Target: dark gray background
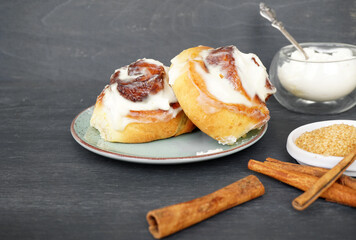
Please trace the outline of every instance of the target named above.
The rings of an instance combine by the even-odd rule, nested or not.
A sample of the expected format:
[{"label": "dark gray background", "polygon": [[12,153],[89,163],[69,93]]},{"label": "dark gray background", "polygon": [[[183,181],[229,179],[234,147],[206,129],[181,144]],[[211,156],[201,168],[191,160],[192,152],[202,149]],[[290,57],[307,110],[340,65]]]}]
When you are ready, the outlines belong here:
[{"label": "dark gray background", "polygon": [[[276,51],[288,43],[276,29],[272,28],[266,20],[259,16],[258,7],[259,1],[205,1],[141,0],[119,1],[70,0],[26,1],[9,0],[0,2],[0,193],[0,239],[153,239],[148,231],[145,216],[149,210],[202,196],[253,173],[246,168],[249,158],[263,160],[267,157],[274,157],[286,161],[294,161],[285,150],[285,141],[290,131],[304,123],[332,119],[356,119],[356,109],[337,115],[307,115],[290,112],[282,107],[272,97],[268,103],[272,115],[266,135],[257,143],[244,151],[222,158],[200,163],[166,166],[134,164],[108,159],[89,152],[79,146],[72,138],[69,131],[70,123],[79,112],[95,103],[96,98],[115,69],[144,57],[157,59],[168,65],[173,57],[185,48],[200,45],[215,47],[234,44],[242,51],[257,53],[267,68]],[[354,239],[356,235],[356,215],[355,209],[320,200],[303,212],[295,211],[291,206],[291,201],[302,192],[277,181],[256,173],[266,187],[266,194],[260,198],[220,214],[210,219],[170,237],[170,239]],[[275,9],[288,30],[301,42],[318,41],[356,43],[356,1],[321,0],[309,1],[265,1]]]}]

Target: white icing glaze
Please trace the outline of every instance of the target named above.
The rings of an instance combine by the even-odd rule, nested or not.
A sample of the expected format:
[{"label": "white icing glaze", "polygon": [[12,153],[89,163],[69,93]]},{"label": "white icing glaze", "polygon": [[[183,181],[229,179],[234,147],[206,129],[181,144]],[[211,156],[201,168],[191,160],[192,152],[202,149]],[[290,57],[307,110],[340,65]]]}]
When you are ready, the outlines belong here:
[{"label": "white icing glaze", "polygon": [[[120,71],[120,80],[124,82],[127,82],[135,79],[146,74],[145,72],[140,74],[134,75],[128,75],[128,66],[125,66],[115,70],[115,73],[119,71]],[[167,73],[169,68],[165,66],[160,62],[156,60],[143,58],[136,61],[143,61],[147,63],[164,67]],[[147,69],[143,68],[140,69],[147,72],[148,75]]]},{"label": "white icing glaze", "polygon": [[[107,86],[104,90],[105,94],[103,98],[103,110],[107,115],[112,127],[116,130],[123,131],[128,124],[132,122],[137,122],[136,119],[125,117],[129,114],[130,110],[137,111],[157,110],[159,109],[168,111],[168,114],[174,118],[181,111],[181,107],[174,109],[169,105],[172,103],[178,102],[172,89],[168,83],[168,76],[166,73],[164,81],[164,88],[155,94],[151,94],[142,101],[133,102],[121,96],[117,89],[117,83],[112,84]],[[127,80],[132,79],[132,76],[128,76],[127,71],[127,66],[116,70],[116,71],[120,71],[120,80]],[[153,64],[163,66],[163,64],[155,60],[151,59],[143,59],[146,61]],[[164,66],[167,73],[168,68]]]},{"label": "white icing glaze", "polygon": [[[233,45],[233,56],[235,60],[235,66],[243,87],[246,92],[252,100],[256,94],[262,101],[265,101],[266,97],[275,92],[275,88],[270,89],[266,87],[266,79],[268,82],[268,75],[266,69],[260,60],[256,55],[251,53],[247,54],[242,53]],[[231,82],[223,76],[225,71],[218,65],[212,65],[204,61],[213,49],[208,50],[203,50],[196,59],[187,59],[190,61],[203,61],[208,70],[208,73],[202,68],[198,62],[195,63],[195,69],[203,78],[209,92],[220,101],[224,103],[241,104],[251,107],[254,104],[240,92],[234,89]],[[173,85],[176,79],[187,71],[186,62],[182,62],[177,56],[171,60],[172,66],[169,71],[169,81],[170,85]],[[258,64],[257,66],[253,59],[253,57]],[[214,111],[214,108],[209,110]]]},{"label": "white icing glaze", "polygon": [[234,136],[228,136],[226,137],[220,137],[222,138],[218,139],[218,143],[224,145],[230,145],[234,144],[237,140],[238,139]]},{"label": "white icing glaze", "polygon": [[[266,87],[266,79],[268,79],[268,75],[266,69],[260,60],[256,55],[251,53],[247,54],[241,52],[233,45],[233,57],[235,61],[235,66],[242,85],[248,96],[252,99],[257,95],[264,102],[267,96],[275,92],[274,88],[270,89]],[[238,91],[234,89],[230,81],[224,77],[224,70],[218,65],[211,65],[205,60],[212,50],[211,49],[200,52],[200,56],[208,70],[206,73],[201,67],[196,64],[196,70],[202,75],[207,87],[208,91],[219,100],[225,103],[242,104],[248,106],[252,105],[251,101]],[[258,65],[254,63],[254,58]]]},{"label": "white icing glaze", "polygon": [[115,73],[119,71],[120,71],[120,78],[123,82],[127,82],[135,79],[143,75],[144,74],[131,75],[133,76],[128,75],[128,66],[126,66],[119,69],[117,69],[116,68]]},{"label": "white icing glaze", "polygon": [[189,70],[187,69],[186,65],[186,62],[182,62],[178,57],[179,57],[179,55],[175,57],[171,60],[172,67],[169,70],[168,75],[169,73],[169,83],[172,87],[177,78]]},{"label": "white icing glaze", "polygon": [[215,153],[222,152],[223,150],[222,148],[218,148],[216,149],[212,149],[205,152],[201,151],[200,152],[196,152],[196,154],[197,156],[210,154]]},{"label": "white icing glaze", "polygon": [[[245,54],[241,52],[234,46],[234,51],[233,55],[235,60],[235,65],[237,69],[237,72],[240,78],[242,85],[249,96],[252,98],[256,95],[264,102],[268,95],[272,94],[277,90],[273,89],[266,88],[266,78],[268,82],[268,75],[265,67],[258,57],[257,55],[251,53]],[[259,64],[257,66],[253,59]]]},{"label": "white icing glaze", "polygon": [[243,104],[247,106],[251,106],[251,102],[243,95],[239,92],[234,89],[230,81],[224,77],[222,79],[220,76],[221,70],[219,66],[212,66],[207,65],[209,72],[207,72],[202,68],[200,64],[196,63],[195,68],[196,70],[204,80],[208,91],[219,100],[225,103],[234,103]]}]

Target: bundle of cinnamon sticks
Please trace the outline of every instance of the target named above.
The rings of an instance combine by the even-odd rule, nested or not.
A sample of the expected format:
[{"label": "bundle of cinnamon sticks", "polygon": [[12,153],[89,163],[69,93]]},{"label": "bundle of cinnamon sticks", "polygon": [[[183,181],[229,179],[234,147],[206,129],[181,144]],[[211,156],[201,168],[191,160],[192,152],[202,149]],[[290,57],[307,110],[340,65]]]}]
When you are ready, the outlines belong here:
[{"label": "bundle of cinnamon sticks", "polygon": [[[269,176],[304,191],[306,191],[323,175],[329,170],[327,169],[296,164],[281,161],[271,158],[267,158],[265,162],[262,162],[251,159],[248,164],[249,169]],[[320,196],[326,200],[350,206],[356,207],[356,179],[343,175]]]},{"label": "bundle of cinnamon sticks", "polygon": [[[256,198],[264,194],[266,189],[256,176],[250,175],[225,187],[207,195],[185,202],[180,203],[149,211],[146,216],[149,226],[149,231],[157,240],[177,232],[213,216],[218,213]],[[269,176],[295,187],[301,190],[306,191],[312,187],[328,170],[323,168],[307,166],[280,161],[272,158],[267,158],[265,162],[262,162],[251,159],[248,164],[249,169]],[[327,200],[346,205],[356,207],[356,179],[350,177],[343,174],[338,180],[329,187],[326,191],[322,192],[321,197]]]}]

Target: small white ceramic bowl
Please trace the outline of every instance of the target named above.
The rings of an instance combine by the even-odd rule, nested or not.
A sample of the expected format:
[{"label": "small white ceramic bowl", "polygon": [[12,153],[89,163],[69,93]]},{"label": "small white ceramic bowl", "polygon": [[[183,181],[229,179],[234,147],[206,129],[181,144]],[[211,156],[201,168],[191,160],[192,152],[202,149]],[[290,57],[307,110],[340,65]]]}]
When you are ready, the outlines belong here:
[{"label": "small white ceramic bowl", "polygon": [[[352,120],[332,120],[328,121],[324,121],[307,124],[299,127],[292,131],[289,135],[287,139],[287,143],[286,145],[288,153],[300,164],[321,167],[330,169],[336,165],[343,157],[325,156],[321,155],[312,153],[304,150],[298,147],[295,143],[296,139],[303,133],[312,131],[316,129],[324,127],[335,124],[346,124],[351,125],[356,127],[356,121]],[[356,176],[356,162],[352,163],[345,172],[346,175],[352,176]]]}]

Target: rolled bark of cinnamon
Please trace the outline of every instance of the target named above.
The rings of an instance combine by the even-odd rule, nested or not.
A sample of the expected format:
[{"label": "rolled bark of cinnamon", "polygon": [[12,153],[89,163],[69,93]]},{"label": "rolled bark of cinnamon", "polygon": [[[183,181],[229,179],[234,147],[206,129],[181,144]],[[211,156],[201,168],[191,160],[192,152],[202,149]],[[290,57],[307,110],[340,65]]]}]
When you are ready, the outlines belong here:
[{"label": "rolled bark of cinnamon", "polygon": [[341,176],[338,181],[339,181],[340,184],[347,186],[355,190],[356,190],[356,179],[355,179],[351,177],[345,176]]},{"label": "rolled bark of cinnamon", "polygon": [[243,203],[263,195],[265,191],[264,187],[256,176],[251,175],[214,192],[205,196],[189,201],[169,206],[154,210],[148,212],[146,218],[148,222],[150,231],[154,238],[159,239],[165,237],[188,227],[204,220],[218,213]]},{"label": "rolled bark of cinnamon", "polygon": [[[248,164],[249,169],[266,175],[274,178],[285,183],[304,191],[308,190],[319,178],[311,175],[283,169],[257,161],[251,159]],[[356,207],[356,191],[350,188],[337,183],[335,183],[328,189],[322,193],[321,197],[326,199],[330,201],[354,207]]]},{"label": "rolled bark of cinnamon", "polygon": [[354,150],[345,157],[339,162],[331,169],[321,177],[307,190],[302,194],[293,200],[292,203],[293,207],[298,210],[304,210],[316,200],[320,196],[332,186],[335,182],[343,173],[356,159],[356,147]]},{"label": "rolled bark of cinnamon", "polygon": [[[296,171],[297,172],[309,174],[314,176],[319,177],[323,176],[329,169],[318,167],[309,166],[305,165],[301,165],[288,162],[284,162],[273,158],[266,158],[266,161],[263,163],[269,165],[274,165],[286,170]],[[336,181],[342,185],[344,185],[353,189],[356,190],[356,179],[353,178],[349,176],[343,175]]]}]

